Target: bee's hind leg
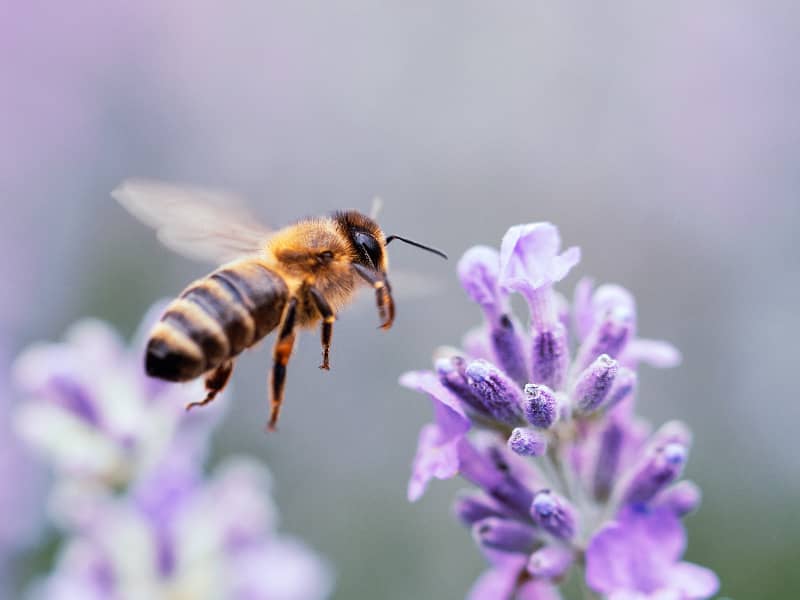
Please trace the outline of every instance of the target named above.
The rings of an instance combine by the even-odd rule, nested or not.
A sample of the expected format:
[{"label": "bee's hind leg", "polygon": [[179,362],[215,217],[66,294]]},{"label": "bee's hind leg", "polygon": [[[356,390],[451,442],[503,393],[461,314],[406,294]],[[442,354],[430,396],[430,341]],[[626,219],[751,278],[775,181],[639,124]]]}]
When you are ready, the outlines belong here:
[{"label": "bee's hind leg", "polygon": [[280,332],[273,351],[273,363],[270,404],[270,415],[268,425],[269,431],[274,431],[278,420],[283,399],[285,385],[286,367],[292,352],[295,339],[295,325],[297,298],[292,298],[289,302],[282,322]]},{"label": "bee's hind leg", "polygon": [[208,374],[205,379],[205,385],[207,394],[204,400],[190,403],[185,407],[187,411],[195,407],[207,405],[215,399],[216,395],[224,389],[229,380],[233,370],[233,360],[228,360]]},{"label": "bee's hind leg", "polygon": [[333,310],[327,301],[317,289],[310,287],[309,292],[322,318],[321,331],[321,341],[323,353],[323,361],[319,368],[325,370],[330,370],[329,353],[333,329],[333,324],[335,321],[335,316]]}]

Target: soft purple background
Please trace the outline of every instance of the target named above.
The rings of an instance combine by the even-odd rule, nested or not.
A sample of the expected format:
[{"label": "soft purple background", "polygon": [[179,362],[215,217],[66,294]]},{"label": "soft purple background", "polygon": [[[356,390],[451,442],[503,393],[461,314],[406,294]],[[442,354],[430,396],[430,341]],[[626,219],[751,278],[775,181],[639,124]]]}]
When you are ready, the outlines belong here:
[{"label": "soft purple background", "polygon": [[[108,192],[124,177],[139,175],[226,187],[247,195],[254,209],[274,224],[344,206],[367,209],[374,195],[385,198],[385,228],[443,247],[456,259],[472,243],[496,244],[509,224],[547,219],[559,225],[566,245],[581,245],[584,259],[574,272],[624,284],[637,295],[642,335],[670,339],[683,350],[685,362],[678,370],[642,372],[642,411],[657,421],[679,416],[697,431],[688,475],[702,484],[706,503],[690,527],[689,558],[717,570],[729,597],[787,598],[798,592],[800,454],[796,450],[796,346],[800,328],[798,160],[800,156],[800,9],[795,2],[630,2],[583,8],[564,3],[412,3],[383,5],[367,2],[140,2],[121,7],[98,1],[61,4],[13,1],[0,5],[0,278],[0,334],[13,352],[35,338],[57,339],[69,323],[91,313],[130,332],[153,299],[173,294],[205,268],[172,255],[108,198]],[[437,484],[420,505],[406,505],[405,484],[419,426],[428,419],[428,403],[395,385],[400,372],[425,366],[436,345],[456,342],[480,314],[459,289],[453,266],[408,248],[392,246],[393,264],[445,282],[445,291],[431,298],[401,300],[394,330],[383,335],[370,308],[347,311],[336,325],[331,373],[319,373],[317,334],[304,337],[289,372],[287,403],[279,435],[264,436],[268,351],[252,352],[241,360],[234,379],[236,401],[217,442],[219,455],[242,450],[261,456],[272,467],[285,526],[331,557],[339,572],[339,598],[460,597],[483,566],[480,557],[448,513],[452,485]]]}]

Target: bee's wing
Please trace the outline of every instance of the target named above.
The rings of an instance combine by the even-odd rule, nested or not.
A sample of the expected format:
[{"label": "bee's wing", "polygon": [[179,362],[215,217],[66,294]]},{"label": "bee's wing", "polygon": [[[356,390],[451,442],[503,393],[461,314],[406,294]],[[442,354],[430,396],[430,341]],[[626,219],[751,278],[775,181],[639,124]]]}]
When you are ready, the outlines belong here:
[{"label": "bee's wing", "polygon": [[134,216],[157,231],[158,239],[167,247],[187,257],[219,264],[247,255],[259,253],[272,232],[249,214],[241,200],[233,194],[212,190],[181,186],[149,180],[133,179],[125,181],[112,192],[112,196]]}]

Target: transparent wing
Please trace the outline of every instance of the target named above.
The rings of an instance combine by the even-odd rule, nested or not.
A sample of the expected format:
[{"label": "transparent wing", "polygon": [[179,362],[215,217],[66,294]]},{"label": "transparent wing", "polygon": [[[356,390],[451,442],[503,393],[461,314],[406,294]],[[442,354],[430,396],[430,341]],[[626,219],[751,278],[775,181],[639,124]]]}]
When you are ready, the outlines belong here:
[{"label": "transparent wing", "polygon": [[133,179],[125,181],[112,192],[112,196],[135,217],[156,230],[158,238],[166,247],[187,257],[220,264],[245,255],[259,253],[272,232],[249,213],[239,197],[225,192],[177,185],[149,180]]}]

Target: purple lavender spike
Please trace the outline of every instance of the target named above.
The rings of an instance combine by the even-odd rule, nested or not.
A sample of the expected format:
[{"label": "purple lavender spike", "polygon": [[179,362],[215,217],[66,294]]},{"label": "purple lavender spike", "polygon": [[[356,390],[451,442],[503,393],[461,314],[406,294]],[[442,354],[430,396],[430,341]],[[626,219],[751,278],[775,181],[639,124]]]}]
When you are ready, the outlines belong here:
[{"label": "purple lavender spike", "polygon": [[530,511],[531,515],[536,523],[553,536],[560,539],[569,540],[575,535],[577,526],[577,514],[575,508],[565,499],[549,490],[541,490],[534,496]]},{"label": "purple lavender spike", "polygon": [[579,348],[575,362],[578,369],[584,369],[599,355],[606,354],[614,358],[618,358],[633,335],[635,323],[633,313],[626,308],[618,308],[611,311],[603,318],[597,322]]},{"label": "purple lavender spike", "polygon": [[476,522],[491,517],[501,517],[505,516],[503,508],[493,499],[481,493],[468,492],[470,493],[462,493],[458,496],[454,505],[454,511],[459,520],[466,525],[470,526]]},{"label": "purple lavender spike", "polygon": [[688,449],[683,444],[672,442],[650,453],[635,469],[624,484],[621,497],[624,504],[638,504],[647,503],[666,487],[680,476],[688,456]]},{"label": "purple lavender spike", "polygon": [[466,370],[469,384],[473,393],[481,399],[486,411],[498,421],[511,425],[518,423],[522,417],[522,408],[523,399],[521,391],[516,384],[504,373],[488,362],[480,359],[470,363]]},{"label": "purple lavender spike", "polygon": [[526,428],[518,427],[513,430],[511,435],[508,440],[508,446],[512,451],[521,456],[541,456],[545,454],[547,450],[547,437],[540,432],[532,428]]},{"label": "purple lavender spike", "polygon": [[484,547],[505,552],[528,554],[535,549],[539,540],[536,529],[532,526],[519,521],[494,517],[490,517],[474,523],[472,531],[475,542]]},{"label": "purple lavender spike", "polygon": [[532,355],[532,379],[534,383],[546,385],[555,390],[560,389],[564,382],[569,362],[569,351],[566,330],[561,323],[555,323],[547,328],[534,330],[532,344],[533,348]]},{"label": "purple lavender spike", "polygon": [[546,429],[552,426],[556,421],[558,416],[557,409],[557,400],[554,392],[545,385],[527,384],[524,389],[525,396],[525,400],[523,404],[523,411],[529,423],[536,427]]},{"label": "purple lavender spike", "polygon": [[679,517],[685,516],[695,511],[701,503],[702,495],[700,488],[692,481],[685,480],[676,483],[664,490],[655,498],[654,503],[659,506],[667,506]]},{"label": "purple lavender spike", "polygon": [[574,554],[572,550],[566,546],[556,545],[547,545],[534,552],[531,556],[527,566],[527,571],[536,578],[547,579],[557,579],[562,577],[570,567],[574,561]]},{"label": "purple lavender spike", "polygon": [[506,314],[502,314],[496,321],[491,323],[490,334],[494,354],[499,364],[509,377],[518,383],[523,384],[529,379],[522,339],[510,317]]},{"label": "purple lavender spike", "polygon": [[574,405],[578,413],[589,414],[600,408],[612,387],[618,371],[618,362],[606,354],[602,354],[578,376],[572,395]]}]

